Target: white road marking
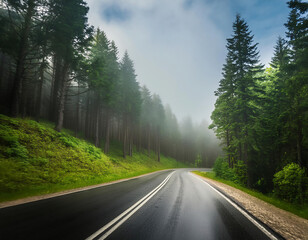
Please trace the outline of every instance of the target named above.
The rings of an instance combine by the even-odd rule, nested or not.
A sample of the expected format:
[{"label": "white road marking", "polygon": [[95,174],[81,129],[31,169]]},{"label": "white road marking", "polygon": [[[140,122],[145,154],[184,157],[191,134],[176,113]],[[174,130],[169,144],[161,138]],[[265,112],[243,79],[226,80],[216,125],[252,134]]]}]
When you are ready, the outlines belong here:
[{"label": "white road marking", "polygon": [[223,194],[217,190],[204,180],[194,174],[190,173],[193,176],[198,179],[205,184],[211,188],[219,194],[224,198],[234,207],[239,211],[248,219],[256,226],[266,235],[271,239],[274,240],[279,240],[271,233],[255,220],[246,212],[238,206]]},{"label": "white road marking", "polygon": [[[99,240],[102,240],[106,238],[122,224],[131,216],[137,211],[148,201],[166,184],[171,177],[174,172],[174,171],[168,175],[161,184],[160,184],[154,189],[149,193],[133,205],[107,224],[94,233],[85,240],[91,240],[93,239],[105,231],[109,228],[116,223],[116,225],[114,226],[107,232],[101,237],[100,236]],[[121,220],[119,219],[124,218]]]},{"label": "white road marking", "polygon": [[83,187],[80,188],[67,190],[55,193],[48,194],[37,196],[24,198],[22,199],[4,202],[0,203],[0,209],[4,208],[23,204],[47,199],[70,194],[84,191],[106,186],[115,184],[139,178],[153,174],[160,172],[166,171],[170,171],[168,169],[166,170],[161,170],[149,173],[148,173],[133,177],[124,179],[121,179],[110,182]]}]

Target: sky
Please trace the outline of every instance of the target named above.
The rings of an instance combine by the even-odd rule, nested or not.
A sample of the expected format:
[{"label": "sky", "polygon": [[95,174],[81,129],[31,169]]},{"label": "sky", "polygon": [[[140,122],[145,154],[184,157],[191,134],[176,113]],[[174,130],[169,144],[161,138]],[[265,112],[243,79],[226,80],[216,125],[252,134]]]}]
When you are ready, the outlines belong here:
[{"label": "sky", "polygon": [[285,36],[284,22],[286,23],[289,11],[285,0],[102,0],[86,0],[90,8],[88,16],[90,24],[103,30],[110,40],[114,40],[119,49],[121,58],[126,49],[134,63],[138,81],[141,86],[146,85],[152,93],[159,94],[164,104],[169,104],[179,120],[189,116],[195,121],[199,122],[203,120],[211,123],[210,116],[213,110],[216,99],[214,92],[218,87],[226,54],[226,39],[232,35],[232,25],[238,12],[246,20],[254,37],[254,42],[259,43],[260,61],[267,66],[270,61],[273,53],[273,48],[278,36]]}]

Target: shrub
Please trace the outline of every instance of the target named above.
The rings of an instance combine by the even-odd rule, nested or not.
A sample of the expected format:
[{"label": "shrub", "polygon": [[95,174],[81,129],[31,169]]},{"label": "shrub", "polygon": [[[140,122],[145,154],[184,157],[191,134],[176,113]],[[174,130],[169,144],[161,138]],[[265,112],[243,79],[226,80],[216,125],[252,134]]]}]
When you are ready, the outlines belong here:
[{"label": "shrub", "polygon": [[243,161],[236,161],[238,162],[234,164],[234,171],[236,175],[239,182],[240,183],[244,185],[248,184],[247,183],[247,167],[244,163]]},{"label": "shrub", "polygon": [[214,173],[215,171],[216,176],[221,177],[222,177],[224,169],[225,169],[225,164],[227,164],[224,160],[223,158],[219,157],[218,157],[215,162],[213,168]]},{"label": "shrub", "polygon": [[214,164],[213,171],[215,172],[216,176],[226,180],[228,180],[232,181],[237,182],[237,177],[233,169],[229,168],[228,164],[225,160],[224,158],[218,157],[215,162]]},{"label": "shrub", "polygon": [[295,163],[291,163],[291,164],[286,165],[283,169],[275,174],[274,177],[273,181],[274,185],[274,191],[275,195],[281,198],[290,202],[303,202],[305,196],[304,195],[304,188],[303,190],[304,185],[307,180],[305,178],[305,173],[304,169],[301,169],[299,165]]}]

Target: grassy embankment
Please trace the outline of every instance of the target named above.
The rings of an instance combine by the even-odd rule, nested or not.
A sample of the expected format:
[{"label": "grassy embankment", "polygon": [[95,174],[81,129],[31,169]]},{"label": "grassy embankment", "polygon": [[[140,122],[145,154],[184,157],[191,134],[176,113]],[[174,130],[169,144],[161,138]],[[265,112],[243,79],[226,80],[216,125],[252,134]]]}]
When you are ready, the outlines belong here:
[{"label": "grassy embankment", "polygon": [[186,167],[185,165],[175,161],[174,159],[161,156],[161,162],[157,162],[155,154],[153,152],[150,157],[143,153],[134,152],[133,157],[128,157],[124,160],[122,156],[121,146],[116,144],[112,144],[110,153],[107,157],[101,150],[90,143],[80,139],[73,137],[69,130],[64,130],[60,133],[55,131],[51,123],[44,122],[40,124],[32,120],[10,118],[0,114],[0,201],[12,200],[26,197],[56,192],[64,190],[87,186],[135,176],[163,169],[182,167]]},{"label": "grassy embankment", "polygon": [[265,195],[257,191],[250,189],[247,188],[239,184],[216,177],[214,172],[202,172],[194,171],[193,173],[197,174],[204,177],[218,181],[233,187],[242,191],[257,198],[262,200],[275,206],[279,208],[290,212],[298,216],[303,218],[308,219],[308,207],[307,203],[305,204],[295,204],[284,201],[275,197],[276,196],[270,195]]}]

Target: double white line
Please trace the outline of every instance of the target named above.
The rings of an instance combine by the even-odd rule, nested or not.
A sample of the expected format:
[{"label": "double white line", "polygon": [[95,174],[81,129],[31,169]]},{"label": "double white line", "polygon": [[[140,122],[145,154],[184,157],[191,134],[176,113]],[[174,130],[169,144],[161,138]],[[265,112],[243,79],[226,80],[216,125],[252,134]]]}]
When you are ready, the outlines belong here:
[{"label": "double white line", "polygon": [[[92,240],[96,238],[100,240],[106,239],[110,234],[114,231],[130,217],[137,211],[148,201],[166,184],[171,177],[174,172],[174,171],[168,175],[160,185],[159,185],[153,190],[141,199],[128,209],[104,226],[87,238],[86,240]],[[101,237],[97,238],[100,234],[104,233]]]}]

